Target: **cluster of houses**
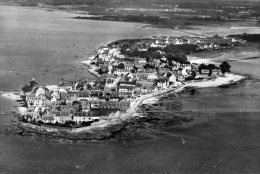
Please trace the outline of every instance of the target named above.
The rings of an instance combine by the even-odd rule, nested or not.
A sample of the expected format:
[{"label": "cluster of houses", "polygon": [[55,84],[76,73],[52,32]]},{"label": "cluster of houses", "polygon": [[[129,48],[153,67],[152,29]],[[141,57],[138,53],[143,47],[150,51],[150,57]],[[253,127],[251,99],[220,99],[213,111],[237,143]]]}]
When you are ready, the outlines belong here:
[{"label": "cluster of houses", "polygon": [[[66,122],[79,124],[98,121],[104,117],[108,116],[109,110],[114,111],[119,111],[124,112],[128,109],[130,105],[130,101],[121,96],[131,95],[129,91],[124,92],[122,89],[127,88],[134,85],[127,83],[121,83],[120,88],[120,95],[117,95],[117,93],[113,87],[109,85],[112,81],[110,80],[115,80],[114,78],[106,77],[103,82],[99,81],[93,82],[71,82],[67,84],[47,86],[38,86],[34,88],[31,92],[24,93],[25,101],[20,109],[20,113],[23,117],[25,119],[30,122],[39,122],[57,124],[65,124]],[[101,110],[103,109],[108,111],[108,115],[101,115],[95,112],[95,110]]]},{"label": "cluster of houses", "polygon": [[230,47],[237,43],[245,43],[245,41],[244,40],[228,37],[223,37],[217,36],[201,38],[203,37],[191,37],[183,36],[179,37],[169,36],[153,36],[150,41],[146,43],[141,45],[139,48],[140,51],[148,50],[149,47],[155,47],[164,48],[168,45],[171,44],[176,45],[180,45],[189,44],[196,45],[198,46],[198,50],[208,50],[224,48]]},{"label": "cluster of houses", "polygon": [[[85,81],[62,83],[58,85],[48,86],[37,86],[30,92],[24,93],[25,99],[20,111],[26,120],[32,122],[39,122],[57,124],[64,124],[69,123],[80,124],[97,121],[102,119],[106,119],[111,112],[125,112],[130,106],[131,102],[143,95],[165,89],[172,85],[181,85],[184,81],[199,78],[211,78],[220,75],[221,71],[217,67],[209,70],[208,68],[198,69],[199,65],[187,63],[188,64],[182,64],[174,61],[170,63],[166,58],[148,60],[145,58],[138,57],[126,58],[120,54],[120,48],[113,46],[106,46],[99,49],[96,57],[90,62],[104,72],[96,81]],[[105,112],[96,112],[97,110]]]}]

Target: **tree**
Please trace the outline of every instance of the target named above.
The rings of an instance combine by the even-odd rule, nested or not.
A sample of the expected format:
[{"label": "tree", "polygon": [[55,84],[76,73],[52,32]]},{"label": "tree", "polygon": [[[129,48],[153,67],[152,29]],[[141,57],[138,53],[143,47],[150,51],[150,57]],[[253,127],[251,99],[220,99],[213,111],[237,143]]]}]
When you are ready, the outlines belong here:
[{"label": "tree", "polygon": [[187,56],[184,54],[178,54],[168,53],[165,57],[167,58],[169,62],[172,61],[178,62],[182,64],[188,63]]},{"label": "tree", "polygon": [[172,73],[169,72],[166,74],[167,78],[168,78],[172,76]]},{"label": "tree", "polygon": [[182,64],[184,64],[188,62],[187,57],[185,54],[177,54],[176,58],[177,62],[178,62]]},{"label": "tree", "polygon": [[135,73],[137,71],[135,69],[131,69],[130,71],[131,73]]},{"label": "tree", "polygon": [[36,122],[39,124],[44,124],[44,122],[40,120]]},{"label": "tree", "polygon": [[149,64],[144,64],[146,65],[143,65],[144,70],[145,69],[149,68]]},{"label": "tree", "polygon": [[80,91],[84,90],[84,86],[83,83],[78,83],[76,87],[77,90],[82,90]]},{"label": "tree", "polygon": [[120,69],[125,69],[125,65],[122,63],[121,63],[117,65],[117,68]]},{"label": "tree", "polygon": [[173,66],[173,60],[170,59],[168,62],[169,67],[170,66]]},{"label": "tree", "polygon": [[100,73],[100,75],[108,72],[108,70],[103,71],[102,69],[98,69],[97,71],[99,75]]},{"label": "tree", "polygon": [[34,87],[38,86],[38,83],[33,80],[29,81],[23,86],[21,90],[26,93],[27,92],[31,92],[34,88]]},{"label": "tree", "polygon": [[84,121],[80,124],[83,126],[90,126],[91,124],[91,122],[86,122]]},{"label": "tree", "polygon": [[65,126],[70,127],[71,125],[75,125],[76,124],[75,121],[66,121],[64,124]]},{"label": "tree", "polygon": [[206,65],[202,63],[202,64],[199,65],[198,70],[201,75],[202,73],[202,69],[208,69],[207,65]]},{"label": "tree", "polygon": [[216,68],[215,64],[209,64],[207,67],[209,71],[209,76],[213,75],[212,74],[212,70],[215,69],[216,69]]},{"label": "tree", "polygon": [[135,66],[133,67],[136,72],[137,70],[139,69]]},{"label": "tree", "polygon": [[221,70],[221,71],[223,74],[223,75],[227,72],[231,72],[230,67],[231,69],[231,65],[225,61],[223,62],[222,62],[220,66]]},{"label": "tree", "polygon": [[175,54],[171,53],[169,53],[165,55],[165,59],[166,57],[167,59],[173,61],[171,60],[175,60]]},{"label": "tree", "polygon": [[98,74],[103,74],[103,71],[100,69],[97,70]]},{"label": "tree", "polygon": [[194,80],[196,76],[196,71],[194,70],[192,70],[191,72],[191,76]]}]

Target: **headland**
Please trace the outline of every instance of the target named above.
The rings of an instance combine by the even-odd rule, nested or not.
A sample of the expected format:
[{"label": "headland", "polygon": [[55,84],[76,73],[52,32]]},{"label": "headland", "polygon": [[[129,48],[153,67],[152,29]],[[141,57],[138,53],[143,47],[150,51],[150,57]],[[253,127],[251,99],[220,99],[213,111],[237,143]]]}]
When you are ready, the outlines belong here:
[{"label": "headland", "polygon": [[91,56],[86,60],[81,62],[88,66],[88,71],[98,78],[95,80],[72,81],[68,82],[62,81],[55,85],[42,85],[34,80],[29,81],[22,87],[20,96],[16,94],[3,92],[2,95],[10,98],[14,100],[19,100],[21,107],[19,107],[20,123],[20,128],[26,132],[36,132],[60,137],[76,139],[103,139],[113,136],[114,133],[120,131],[128,123],[132,120],[144,117],[138,111],[139,107],[144,103],[154,100],[157,97],[167,93],[174,92],[178,93],[188,88],[216,87],[233,83],[241,80],[246,77],[239,75],[230,73],[230,66],[227,62],[199,61],[189,60],[186,55],[192,52],[206,52],[212,50],[223,50],[245,44],[247,41],[236,37],[223,37],[217,36],[205,38],[193,37],[155,36],[150,38],[138,39],[125,39],[111,42],[99,48],[95,55]]}]

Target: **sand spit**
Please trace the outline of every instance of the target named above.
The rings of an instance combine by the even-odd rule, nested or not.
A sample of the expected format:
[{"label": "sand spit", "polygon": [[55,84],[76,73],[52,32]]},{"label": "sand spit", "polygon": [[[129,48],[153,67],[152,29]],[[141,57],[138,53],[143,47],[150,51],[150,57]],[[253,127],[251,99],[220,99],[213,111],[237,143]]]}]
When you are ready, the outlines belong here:
[{"label": "sand spit", "polygon": [[[186,83],[186,84],[178,86],[170,86],[169,88],[161,90],[157,92],[152,93],[141,96],[131,103],[130,108],[123,114],[118,114],[110,115],[111,120],[103,122],[102,124],[99,124],[103,127],[105,127],[113,125],[117,123],[118,122],[125,121],[134,117],[139,116],[137,112],[138,109],[140,105],[144,104],[153,103],[159,100],[157,98],[163,94],[171,92],[179,92],[183,91],[186,87],[195,87],[199,88],[212,87],[217,87],[223,85],[227,85],[241,80],[245,78],[244,76],[233,74],[229,73],[231,74],[226,74],[223,76],[210,80],[195,82]],[[90,130],[92,126],[91,126],[87,129]],[[92,128],[99,126],[98,125],[98,123],[97,125]]]},{"label": "sand spit", "polygon": [[20,94],[12,92],[0,92],[0,95],[3,97],[8,98],[15,101],[22,99],[20,97]]},{"label": "sand spit", "polygon": [[219,86],[231,84],[241,80],[245,78],[244,76],[234,74],[228,73],[230,74],[226,74],[223,76],[221,76],[211,80],[207,80],[195,82],[191,82],[187,83],[181,87],[175,90],[175,92],[180,92],[186,88],[187,87],[195,87],[199,88],[212,87],[217,87]]}]

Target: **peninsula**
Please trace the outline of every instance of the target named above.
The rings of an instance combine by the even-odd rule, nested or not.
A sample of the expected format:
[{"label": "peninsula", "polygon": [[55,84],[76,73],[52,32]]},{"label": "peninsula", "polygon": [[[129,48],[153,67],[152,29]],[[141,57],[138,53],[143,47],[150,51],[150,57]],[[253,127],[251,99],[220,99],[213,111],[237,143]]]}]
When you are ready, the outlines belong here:
[{"label": "peninsula", "polygon": [[[74,81],[68,81],[62,80],[56,85],[41,85],[33,79],[29,81],[22,87],[20,101],[21,107],[19,107],[20,125],[23,129],[33,129],[41,132],[56,133],[65,132],[70,135],[96,133],[99,131],[105,131],[112,127],[116,127],[113,131],[121,129],[125,122],[130,119],[143,117],[137,112],[138,108],[143,102],[148,101],[152,98],[172,91],[179,92],[188,87],[209,87],[225,85],[241,80],[243,76],[232,74],[229,72],[231,67],[227,62],[217,63],[201,63],[189,61],[186,55],[192,52],[199,52],[220,49],[227,49],[238,45],[245,44],[246,41],[235,37],[224,37],[216,36],[204,38],[194,37],[154,36],[150,38],[138,39],[125,39],[112,42],[99,48],[95,55],[82,62],[88,66],[91,73],[98,78],[93,81],[88,80]],[[3,95],[9,96],[11,95],[3,92]]]}]

